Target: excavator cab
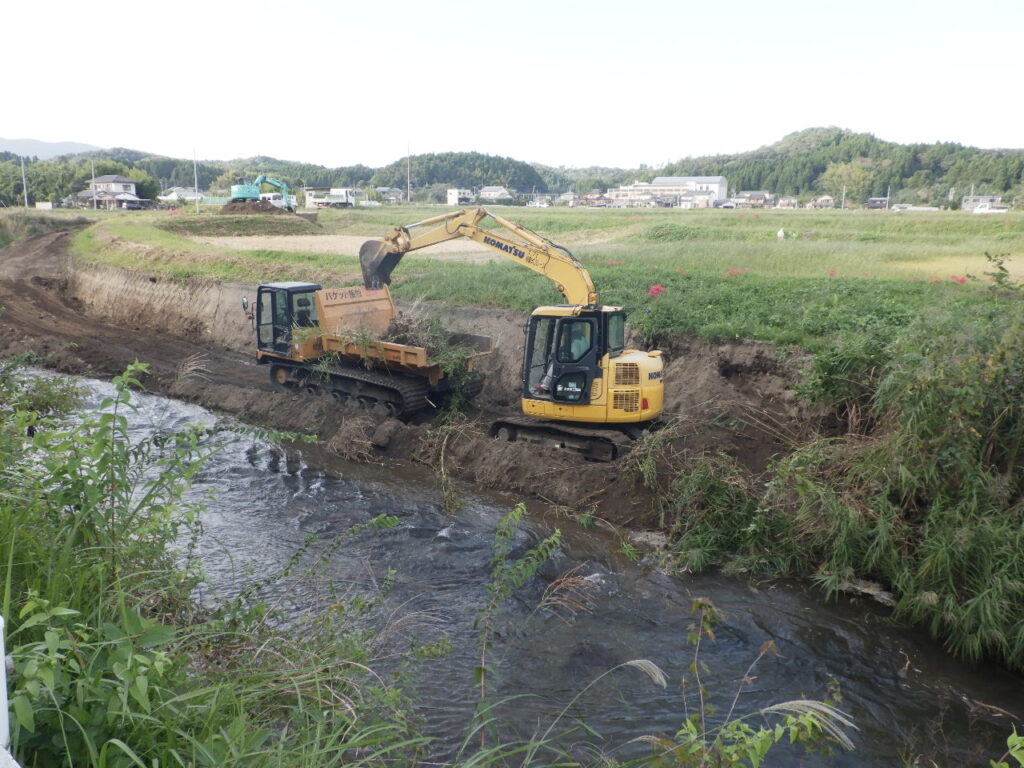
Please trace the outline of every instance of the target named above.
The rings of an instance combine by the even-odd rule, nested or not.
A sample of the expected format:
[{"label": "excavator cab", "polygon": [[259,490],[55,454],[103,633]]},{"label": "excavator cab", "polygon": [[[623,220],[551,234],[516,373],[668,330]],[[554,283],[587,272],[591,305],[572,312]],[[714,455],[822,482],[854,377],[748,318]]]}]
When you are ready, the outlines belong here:
[{"label": "excavator cab", "polygon": [[289,355],[292,340],[292,332],[294,327],[312,327],[317,325],[315,292],[322,288],[319,284],[292,282],[262,284],[258,290],[255,317],[257,336],[257,349],[282,355]]},{"label": "excavator cab", "polygon": [[524,360],[523,384],[525,397],[577,405],[589,405],[595,379],[603,378],[601,362],[606,353],[613,357],[621,353],[624,345],[625,314],[621,312],[584,311],[577,314],[567,314],[574,308],[566,307],[536,309],[527,326],[526,352]]}]

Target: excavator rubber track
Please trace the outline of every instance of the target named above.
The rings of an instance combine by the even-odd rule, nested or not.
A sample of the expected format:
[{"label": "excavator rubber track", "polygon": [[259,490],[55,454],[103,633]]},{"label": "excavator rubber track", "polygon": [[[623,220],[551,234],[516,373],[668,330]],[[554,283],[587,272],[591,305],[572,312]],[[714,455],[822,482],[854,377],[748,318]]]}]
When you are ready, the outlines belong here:
[{"label": "excavator rubber track", "polygon": [[342,402],[353,400],[369,407],[381,405],[392,415],[397,417],[406,416],[432,406],[428,398],[429,387],[425,379],[379,372],[345,366],[333,366],[322,371],[312,371],[299,365],[281,362],[271,365],[270,377],[273,383],[290,389],[301,388],[312,394],[327,394]]},{"label": "excavator rubber track", "polygon": [[624,432],[603,427],[593,428],[582,425],[572,425],[549,421],[540,421],[526,417],[509,416],[496,420],[490,425],[489,432],[492,437],[507,441],[523,441],[572,451],[589,460],[604,462],[612,461],[628,452],[633,440]]}]

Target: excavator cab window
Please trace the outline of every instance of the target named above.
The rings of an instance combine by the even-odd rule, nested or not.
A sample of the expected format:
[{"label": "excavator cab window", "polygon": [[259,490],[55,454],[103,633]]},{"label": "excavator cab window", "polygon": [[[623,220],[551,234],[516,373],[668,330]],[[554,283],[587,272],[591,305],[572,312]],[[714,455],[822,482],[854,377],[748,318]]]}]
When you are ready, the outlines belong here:
[{"label": "excavator cab window", "polygon": [[589,320],[571,319],[573,320],[563,320],[559,329],[559,341],[557,351],[557,360],[561,363],[574,363],[579,362],[592,346],[593,326]]},{"label": "excavator cab window", "polygon": [[256,319],[257,325],[257,339],[259,348],[286,354],[290,343],[291,315],[287,292],[282,290],[270,290],[261,288],[258,298]]},{"label": "excavator cab window", "polygon": [[294,310],[293,314],[294,318],[294,325],[301,328],[317,326],[316,307],[313,294],[293,294],[292,298]]},{"label": "excavator cab window", "polygon": [[551,317],[536,317],[531,319],[528,329],[528,351],[526,359],[526,383],[528,392],[540,394],[542,390],[550,389],[546,383],[541,383],[549,375],[548,370],[550,366],[556,319]]},{"label": "excavator cab window", "polygon": [[611,357],[616,357],[621,353],[625,346],[625,327],[626,317],[624,313],[620,312],[607,314],[606,327],[607,351]]},{"label": "excavator cab window", "polygon": [[532,318],[528,330],[525,384],[527,397],[571,403],[587,403],[591,380],[599,375],[595,320],[587,318],[565,317],[560,318],[537,316]]},{"label": "excavator cab window", "polygon": [[319,289],[319,285],[309,284],[269,284],[260,287],[257,299],[256,314],[257,342],[260,349],[287,356],[290,350],[293,329],[297,327],[313,327],[319,324],[316,314],[315,291]]}]

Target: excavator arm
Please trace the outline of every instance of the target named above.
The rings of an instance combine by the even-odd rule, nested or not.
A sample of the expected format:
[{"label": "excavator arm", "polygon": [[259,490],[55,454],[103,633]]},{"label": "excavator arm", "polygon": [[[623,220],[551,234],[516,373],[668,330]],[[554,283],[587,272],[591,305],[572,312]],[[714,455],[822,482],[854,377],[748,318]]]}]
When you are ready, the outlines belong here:
[{"label": "excavator arm", "polygon": [[[545,276],[553,282],[569,304],[590,307],[598,305],[597,291],[585,267],[567,250],[532,231],[482,208],[461,210],[404,226],[397,226],[382,238],[365,242],[360,250],[360,261],[366,288],[377,288],[391,282],[391,273],[406,253],[462,237],[471,239],[500,253],[509,259]],[[504,231],[484,228],[479,225],[486,218],[492,218]],[[416,235],[410,231],[423,227],[434,227]]]},{"label": "excavator arm", "polygon": [[281,192],[287,203],[287,197],[289,193],[289,188],[287,184],[282,181],[264,174],[260,174],[254,181],[253,184],[258,190],[264,182]]}]

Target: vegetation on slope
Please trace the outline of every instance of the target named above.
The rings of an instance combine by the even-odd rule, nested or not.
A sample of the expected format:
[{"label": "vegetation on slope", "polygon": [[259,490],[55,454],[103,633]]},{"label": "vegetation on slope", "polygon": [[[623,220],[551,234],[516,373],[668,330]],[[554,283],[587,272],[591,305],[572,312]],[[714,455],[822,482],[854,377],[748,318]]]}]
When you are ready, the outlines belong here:
[{"label": "vegetation on slope", "polygon": [[658,487],[661,519],[673,538],[671,562],[694,571],[718,564],[733,572],[810,575],[832,593],[865,579],[878,581],[893,592],[896,615],[927,627],[956,654],[970,659],[995,658],[1015,669],[1024,669],[1024,459],[1024,413],[1020,396],[1024,383],[1024,301],[1017,297],[993,297],[987,305],[929,307],[897,330],[878,327],[850,333],[815,358],[803,394],[827,406],[841,429],[822,429],[818,436],[778,458],[765,477],[756,482],[725,456],[677,456]]},{"label": "vegetation on slope", "polygon": [[1024,193],[1024,150],[984,150],[951,143],[901,145],[880,140],[870,134],[857,133],[833,127],[809,129],[788,135],[773,145],[736,155],[688,158],[662,168],[658,175],[725,175],[734,190],[769,190],[779,194],[802,195],[813,192],[828,192],[838,196],[846,185],[847,200],[859,201],[868,196],[886,196],[890,191],[894,202],[958,205],[961,197],[970,193],[1016,195]]}]

